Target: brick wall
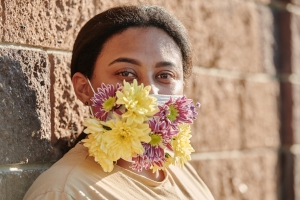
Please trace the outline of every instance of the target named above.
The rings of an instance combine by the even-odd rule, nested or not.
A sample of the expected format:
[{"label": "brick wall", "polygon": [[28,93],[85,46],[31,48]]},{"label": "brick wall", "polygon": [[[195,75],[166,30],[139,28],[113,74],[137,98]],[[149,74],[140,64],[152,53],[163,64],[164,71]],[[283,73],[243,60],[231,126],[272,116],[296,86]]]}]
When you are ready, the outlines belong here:
[{"label": "brick wall", "polygon": [[277,199],[291,200],[300,199],[300,178],[300,0],[273,1],[269,0],[188,0],[112,0],[14,0],[0,0],[0,160],[0,200],[10,200],[21,199],[36,177],[61,157],[65,145],[70,145],[81,131],[82,127],[80,123],[86,112],[72,91],[69,68],[72,46],[77,33],[86,21],[99,12],[116,5],[127,3],[143,3],[161,5],[179,18],[188,29],[194,52],[194,72],[185,90],[187,95],[202,104],[197,121],[194,125],[192,142],[197,152],[193,154],[193,164],[216,198],[225,200],[250,199],[272,200]]}]

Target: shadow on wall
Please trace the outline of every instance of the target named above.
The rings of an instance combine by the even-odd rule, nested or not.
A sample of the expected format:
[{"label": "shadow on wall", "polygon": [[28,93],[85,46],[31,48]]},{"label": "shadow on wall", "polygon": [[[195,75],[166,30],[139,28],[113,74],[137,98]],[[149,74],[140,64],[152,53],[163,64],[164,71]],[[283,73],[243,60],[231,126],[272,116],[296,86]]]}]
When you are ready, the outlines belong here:
[{"label": "shadow on wall", "polygon": [[57,157],[58,152],[53,149],[50,145],[49,138],[45,137],[45,133],[48,129],[43,126],[41,113],[46,110],[45,105],[37,100],[41,95],[36,87],[36,83],[47,90],[48,87],[43,77],[47,72],[47,64],[45,59],[32,60],[24,55],[26,53],[16,50],[0,50],[0,106],[1,111],[0,118],[0,199],[22,199],[25,193],[33,182],[45,169],[44,164],[34,169],[29,169],[26,164],[30,166],[38,165],[38,163],[52,163]]},{"label": "shadow on wall", "polygon": [[[44,105],[38,105],[37,98],[37,91],[33,87],[32,81],[28,80],[28,76],[24,73],[21,65],[25,63],[21,63],[10,56],[4,56],[0,58],[0,99],[1,103],[0,128],[0,149],[1,151],[0,164],[26,163],[29,161],[45,161],[46,159],[42,149],[49,149],[49,140],[39,140],[39,138],[46,136],[41,123],[41,113],[39,113],[37,108]],[[41,70],[33,70],[33,76],[37,77]],[[46,68],[46,63],[43,62],[44,66],[35,66],[34,69],[42,68]],[[41,154],[37,155],[36,147],[37,148],[41,149]],[[41,81],[40,84],[45,86],[45,82]],[[25,70],[30,68],[32,66],[27,66]],[[18,50],[17,54],[22,57]]]},{"label": "shadow on wall", "polygon": [[[50,95],[54,93],[52,86],[56,85],[50,81],[54,68],[60,67],[65,70],[68,70],[68,66],[62,65],[61,67],[58,63],[51,63],[52,60],[47,53],[42,51],[22,50],[11,48],[0,48],[0,107],[1,111],[0,116],[0,200],[10,200],[23,199],[23,196],[36,178],[62,156],[68,149],[70,141],[70,137],[63,137],[66,135],[59,135],[53,145],[51,130],[51,120],[53,110],[59,114],[67,109],[66,107],[61,107],[61,101],[54,105]],[[63,84],[59,84],[56,89],[64,89]],[[56,94],[64,99],[65,97],[56,91]],[[60,75],[66,73],[62,71],[57,71]],[[66,80],[60,80],[65,84]]]}]

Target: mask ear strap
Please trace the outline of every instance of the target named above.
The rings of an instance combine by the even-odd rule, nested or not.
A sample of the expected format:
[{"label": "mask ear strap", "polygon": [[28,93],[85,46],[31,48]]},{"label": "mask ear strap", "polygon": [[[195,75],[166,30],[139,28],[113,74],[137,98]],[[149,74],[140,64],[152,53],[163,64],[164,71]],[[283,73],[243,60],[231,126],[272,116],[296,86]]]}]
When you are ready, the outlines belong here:
[{"label": "mask ear strap", "polygon": [[92,116],[94,117],[94,114],[92,109],[90,105],[89,108],[89,109]]},{"label": "mask ear strap", "polygon": [[[95,92],[91,84],[90,80],[86,77],[87,80],[89,85],[95,95]],[[89,106],[90,113],[91,113],[94,118],[94,114],[91,106]]]},{"label": "mask ear strap", "polygon": [[94,94],[95,94],[95,92],[91,84],[90,80],[86,77],[87,80]]}]

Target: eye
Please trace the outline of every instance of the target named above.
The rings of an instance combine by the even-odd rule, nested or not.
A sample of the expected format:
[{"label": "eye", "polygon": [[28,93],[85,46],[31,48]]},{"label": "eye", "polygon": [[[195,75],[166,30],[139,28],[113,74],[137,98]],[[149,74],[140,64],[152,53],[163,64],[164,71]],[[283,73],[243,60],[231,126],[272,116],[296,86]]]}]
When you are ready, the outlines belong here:
[{"label": "eye", "polygon": [[157,78],[165,79],[172,78],[171,75],[172,74],[164,73],[159,75],[158,74]]},{"label": "eye", "polygon": [[118,76],[120,76],[121,79],[128,81],[132,81],[132,80],[137,78],[137,76],[135,72],[133,71],[124,70],[116,72],[117,77]]},{"label": "eye", "polygon": [[122,71],[124,72],[119,72],[118,75],[119,75],[127,77],[131,77],[136,75],[132,75],[134,74],[128,71]]},{"label": "eye", "polygon": [[162,72],[158,74],[155,78],[162,83],[168,84],[172,82],[175,78],[175,77],[174,73],[170,72]]}]

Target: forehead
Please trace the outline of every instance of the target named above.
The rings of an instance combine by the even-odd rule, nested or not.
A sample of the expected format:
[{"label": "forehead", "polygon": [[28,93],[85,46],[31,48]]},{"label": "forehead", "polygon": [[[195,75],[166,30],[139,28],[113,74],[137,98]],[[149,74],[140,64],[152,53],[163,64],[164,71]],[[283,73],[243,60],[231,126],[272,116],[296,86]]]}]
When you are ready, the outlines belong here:
[{"label": "forehead", "polygon": [[164,57],[167,56],[173,56],[177,57],[182,61],[181,53],[180,49],[173,39],[164,31],[161,29],[153,27],[135,27],[133,28],[129,28],[122,32],[113,36],[105,43],[101,52],[99,56],[106,54],[127,54],[131,53],[140,54],[145,54],[152,55],[156,54]]}]

